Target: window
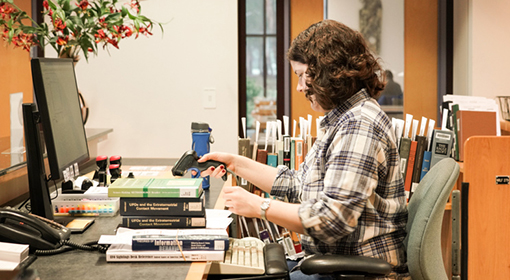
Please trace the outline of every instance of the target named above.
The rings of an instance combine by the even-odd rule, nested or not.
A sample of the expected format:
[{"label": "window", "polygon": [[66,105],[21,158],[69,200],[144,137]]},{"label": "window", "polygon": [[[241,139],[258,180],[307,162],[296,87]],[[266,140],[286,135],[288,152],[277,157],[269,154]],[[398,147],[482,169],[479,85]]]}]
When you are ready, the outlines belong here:
[{"label": "window", "polygon": [[[245,0],[239,2],[239,117],[246,117],[249,134],[253,132],[256,120],[260,122],[263,129],[267,121],[274,121],[285,113],[285,95],[289,93],[285,86],[285,77],[289,75],[285,59],[286,41],[288,47],[288,26],[285,15],[288,7],[288,0]],[[240,126],[240,136],[244,136]]]}]

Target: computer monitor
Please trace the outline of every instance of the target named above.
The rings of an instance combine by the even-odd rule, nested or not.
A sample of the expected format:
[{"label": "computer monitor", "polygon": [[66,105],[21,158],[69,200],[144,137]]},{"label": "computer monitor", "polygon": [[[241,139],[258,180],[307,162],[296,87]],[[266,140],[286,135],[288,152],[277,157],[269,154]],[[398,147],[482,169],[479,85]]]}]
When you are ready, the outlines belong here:
[{"label": "computer monitor", "polygon": [[[70,167],[84,162],[89,159],[89,152],[79,102],[77,83],[72,59],[50,58],[33,58],[31,62],[32,76],[37,108],[32,104],[23,104],[25,138],[27,153],[27,166],[29,177],[29,187],[32,213],[48,218],[53,219],[53,215],[47,181],[63,178],[63,171]],[[44,148],[40,144],[41,140],[37,128],[41,126],[44,137],[50,174],[46,175],[43,159]]]}]

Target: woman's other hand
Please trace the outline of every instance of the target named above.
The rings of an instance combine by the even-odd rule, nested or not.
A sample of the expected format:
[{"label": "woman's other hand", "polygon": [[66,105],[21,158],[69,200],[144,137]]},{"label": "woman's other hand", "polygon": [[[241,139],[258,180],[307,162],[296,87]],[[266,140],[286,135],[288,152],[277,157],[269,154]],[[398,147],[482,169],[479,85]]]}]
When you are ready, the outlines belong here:
[{"label": "woman's other hand", "polygon": [[247,217],[253,217],[260,218],[260,206],[263,202],[263,198],[254,194],[249,192],[241,187],[235,186],[224,186],[223,189],[223,197],[225,200],[225,205],[228,209],[230,211],[236,214]]}]

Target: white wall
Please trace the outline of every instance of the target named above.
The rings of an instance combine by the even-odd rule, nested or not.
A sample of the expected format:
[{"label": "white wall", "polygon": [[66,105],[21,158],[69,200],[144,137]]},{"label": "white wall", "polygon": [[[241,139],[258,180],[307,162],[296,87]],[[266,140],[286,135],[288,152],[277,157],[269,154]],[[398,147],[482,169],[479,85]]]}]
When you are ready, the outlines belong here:
[{"label": "white wall", "polygon": [[[404,79],[403,75],[404,71],[404,0],[382,0],[381,45],[381,51],[380,55],[383,67],[392,71],[394,75],[394,80],[404,88]],[[337,20],[354,29],[359,31],[359,12],[362,7],[361,1],[343,0],[327,0],[327,18]]]},{"label": "white wall", "polygon": [[510,74],[508,67],[510,63],[510,56],[507,55],[510,44],[510,18],[508,13],[510,6],[510,1],[494,0],[479,1],[469,0],[454,0],[454,67],[453,71],[454,79],[453,89],[455,95],[481,96],[494,99],[498,96],[510,96],[508,88],[508,78]]},{"label": "white wall", "polygon": [[472,75],[471,78],[472,95],[478,96],[493,97],[500,95],[510,95],[509,92],[508,82],[510,73],[508,66],[510,65],[510,57],[508,54],[510,43],[510,18],[509,14],[510,8],[510,1],[497,0],[475,1],[470,1],[471,27],[471,53],[470,58],[472,59],[471,68]]},{"label": "white wall", "polygon": [[468,0],[454,0],[454,10],[453,55],[453,94],[458,95],[472,95],[470,86],[472,73],[471,72],[471,41],[470,36],[471,32],[469,6]]},{"label": "white wall", "polygon": [[[163,36],[158,27],[154,27],[154,35],[150,37],[129,38],[119,43],[120,49],[110,48],[110,54],[102,50],[97,57],[90,58],[88,64],[83,57],[76,67],[79,88],[83,94],[90,109],[90,116],[86,128],[114,128],[107,141],[99,143],[98,154],[111,155],[117,154],[127,158],[177,158],[191,148],[191,122],[208,122],[216,142],[210,146],[212,151],[237,152],[238,102],[237,2],[233,0],[189,0],[185,1],[173,0],[151,0],[141,2],[142,13],[153,20],[165,23]],[[202,102],[204,89],[216,89],[216,109],[205,109]]]}]

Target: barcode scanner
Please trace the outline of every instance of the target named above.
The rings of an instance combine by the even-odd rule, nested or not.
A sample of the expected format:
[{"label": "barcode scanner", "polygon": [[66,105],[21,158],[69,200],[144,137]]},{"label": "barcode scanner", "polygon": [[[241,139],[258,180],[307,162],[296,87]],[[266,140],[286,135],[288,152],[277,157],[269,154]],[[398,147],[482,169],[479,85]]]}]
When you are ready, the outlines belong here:
[{"label": "barcode scanner", "polygon": [[[172,169],[172,174],[175,176],[183,176],[189,169],[196,171],[200,176],[201,171],[207,170],[209,167],[214,166],[215,168],[221,165],[225,166],[225,164],[221,162],[213,160],[209,160],[205,162],[199,163],[198,160],[199,158],[195,150],[189,150],[184,153],[182,157],[180,158]],[[227,179],[227,172],[221,177],[225,182]]]}]

